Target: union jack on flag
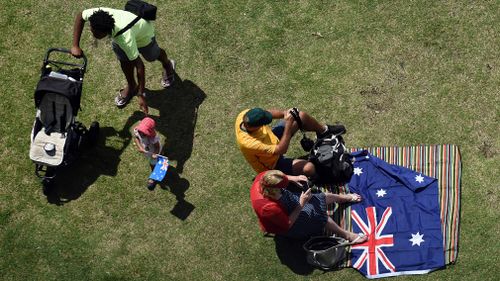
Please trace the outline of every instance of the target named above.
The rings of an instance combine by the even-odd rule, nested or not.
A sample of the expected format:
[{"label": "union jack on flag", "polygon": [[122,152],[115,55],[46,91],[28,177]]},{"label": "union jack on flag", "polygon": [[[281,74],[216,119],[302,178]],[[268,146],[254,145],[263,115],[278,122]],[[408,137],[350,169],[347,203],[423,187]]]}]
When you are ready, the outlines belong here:
[{"label": "union jack on flag", "polygon": [[394,246],[393,234],[387,234],[383,235],[382,233],[392,212],[391,207],[386,208],[379,223],[377,223],[376,216],[376,211],[375,207],[367,207],[366,211],[368,218],[368,220],[366,224],[354,209],[352,212],[352,217],[354,221],[364,234],[368,237],[367,241],[361,244],[356,244],[351,247],[352,250],[361,250],[363,251],[353,266],[354,268],[359,269],[366,264],[369,275],[379,275],[379,261],[385,268],[391,272],[395,272],[396,268],[391,262],[382,249],[384,247],[390,247]]},{"label": "union jack on flag", "polygon": [[443,235],[441,228],[438,185],[437,180],[406,168],[389,164],[371,155],[366,151],[352,153],[354,161],[354,173],[348,185],[350,192],[359,193],[364,200],[351,206],[352,231],[356,233],[363,233],[369,238],[366,242],[351,246],[351,259],[354,267],[368,278],[376,278],[408,274],[423,274],[444,267],[445,263],[444,258]]}]

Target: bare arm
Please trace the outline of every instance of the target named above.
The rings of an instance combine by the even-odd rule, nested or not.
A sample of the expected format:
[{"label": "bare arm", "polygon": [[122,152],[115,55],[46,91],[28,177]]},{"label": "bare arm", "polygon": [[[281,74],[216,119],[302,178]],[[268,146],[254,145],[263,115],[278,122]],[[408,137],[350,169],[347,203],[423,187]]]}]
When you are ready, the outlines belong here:
[{"label": "bare arm", "polygon": [[[285,123],[285,127],[283,135],[280,140],[274,151],[274,155],[281,155],[286,153],[288,149],[290,142],[294,132],[296,131],[293,127],[294,120],[290,113],[284,112],[281,113],[284,117]],[[279,112],[274,112],[276,113],[270,112],[273,114],[273,118],[274,118],[274,114],[279,115]]]},{"label": "bare arm", "polygon": [[148,114],[148,109],[147,104],[145,98],[143,94],[145,90],[145,67],[143,62],[141,58],[139,56],[132,62],[134,63],[136,68],[137,68],[138,91],[138,99],[139,105],[142,111],[146,114]]},{"label": "bare arm", "polygon": [[305,192],[302,192],[301,197],[300,195],[299,203],[289,216],[289,225],[291,226],[294,224],[303,208],[308,201],[309,201],[312,196],[311,191],[311,189],[309,189]]},{"label": "bare arm", "polygon": [[139,152],[143,153],[147,152],[144,149],[144,148],[138,138],[134,136],[134,142],[136,145]]},{"label": "bare arm", "polygon": [[267,111],[271,113],[274,120],[275,119],[283,119],[285,116],[286,111],[279,110],[275,109],[268,109]]},{"label": "bare arm", "polygon": [[85,22],[82,17],[82,12],[78,12],[75,18],[73,30],[73,41],[71,50],[71,54],[76,57],[81,57],[83,53],[83,52],[79,45],[81,36],[84,26]]},{"label": "bare arm", "polygon": [[291,183],[293,183],[299,186],[299,187],[303,187],[304,183],[306,183],[308,182],[308,178],[304,175],[292,176],[294,175],[287,175],[287,177]]}]

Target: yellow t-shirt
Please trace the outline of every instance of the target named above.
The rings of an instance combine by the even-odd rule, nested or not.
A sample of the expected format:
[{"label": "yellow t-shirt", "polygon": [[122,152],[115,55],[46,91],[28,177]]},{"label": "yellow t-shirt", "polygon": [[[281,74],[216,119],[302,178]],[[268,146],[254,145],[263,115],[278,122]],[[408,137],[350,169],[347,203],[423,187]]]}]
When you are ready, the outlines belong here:
[{"label": "yellow t-shirt", "polygon": [[241,112],[236,118],[235,127],[236,141],[243,155],[255,171],[259,173],[274,168],[280,156],[281,155],[273,155],[279,141],[278,137],[273,133],[271,127],[266,125],[261,127],[259,130],[251,133],[246,132],[242,128],[243,117],[249,109],[248,109]]},{"label": "yellow t-shirt", "polygon": [[114,37],[117,32],[124,28],[137,17],[137,16],[130,12],[122,10],[101,7],[99,8],[95,8],[84,10],[82,13],[82,19],[87,22],[91,15],[98,10],[102,10],[110,14],[115,21],[115,26],[111,35],[112,40],[125,52],[129,60],[135,60],[139,55],[138,49],[146,46],[151,43],[153,37],[155,36],[154,31],[154,27],[152,23],[143,19],[141,19],[133,26],[122,34],[116,37]]}]

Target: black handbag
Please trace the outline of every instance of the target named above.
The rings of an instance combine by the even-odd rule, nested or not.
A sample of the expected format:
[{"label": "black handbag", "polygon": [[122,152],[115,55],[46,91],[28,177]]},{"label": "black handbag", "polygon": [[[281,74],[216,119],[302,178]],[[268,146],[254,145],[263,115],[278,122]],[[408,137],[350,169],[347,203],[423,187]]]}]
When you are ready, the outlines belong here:
[{"label": "black handbag", "polygon": [[307,262],[311,265],[324,270],[330,270],[338,267],[338,266],[346,257],[346,247],[350,245],[348,241],[342,238],[333,236],[316,236],[310,238],[303,246],[303,248],[306,252],[306,256]]}]

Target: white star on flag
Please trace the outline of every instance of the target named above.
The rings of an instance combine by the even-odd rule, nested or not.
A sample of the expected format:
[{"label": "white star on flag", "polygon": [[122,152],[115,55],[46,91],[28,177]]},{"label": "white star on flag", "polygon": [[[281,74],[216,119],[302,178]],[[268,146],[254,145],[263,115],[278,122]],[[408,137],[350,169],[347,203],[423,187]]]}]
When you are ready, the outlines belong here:
[{"label": "white star on flag", "polygon": [[387,194],[385,190],[384,189],[380,189],[379,191],[378,189],[376,193],[377,197],[383,197]]},{"label": "white star on flag", "polygon": [[412,242],[412,246],[416,245],[420,246],[421,243],[425,241],[425,240],[422,239],[424,235],[425,234],[420,234],[418,231],[417,234],[411,234],[412,236],[412,238],[408,240]]},{"label": "white star on flag", "polygon": [[422,174],[418,174],[420,175],[415,176],[415,180],[419,183],[422,183],[424,180],[424,176],[423,178]]},{"label": "white star on flag", "polygon": [[354,170],[354,174],[358,176],[360,176],[363,172],[362,173],[362,168],[358,167],[355,167]]}]

